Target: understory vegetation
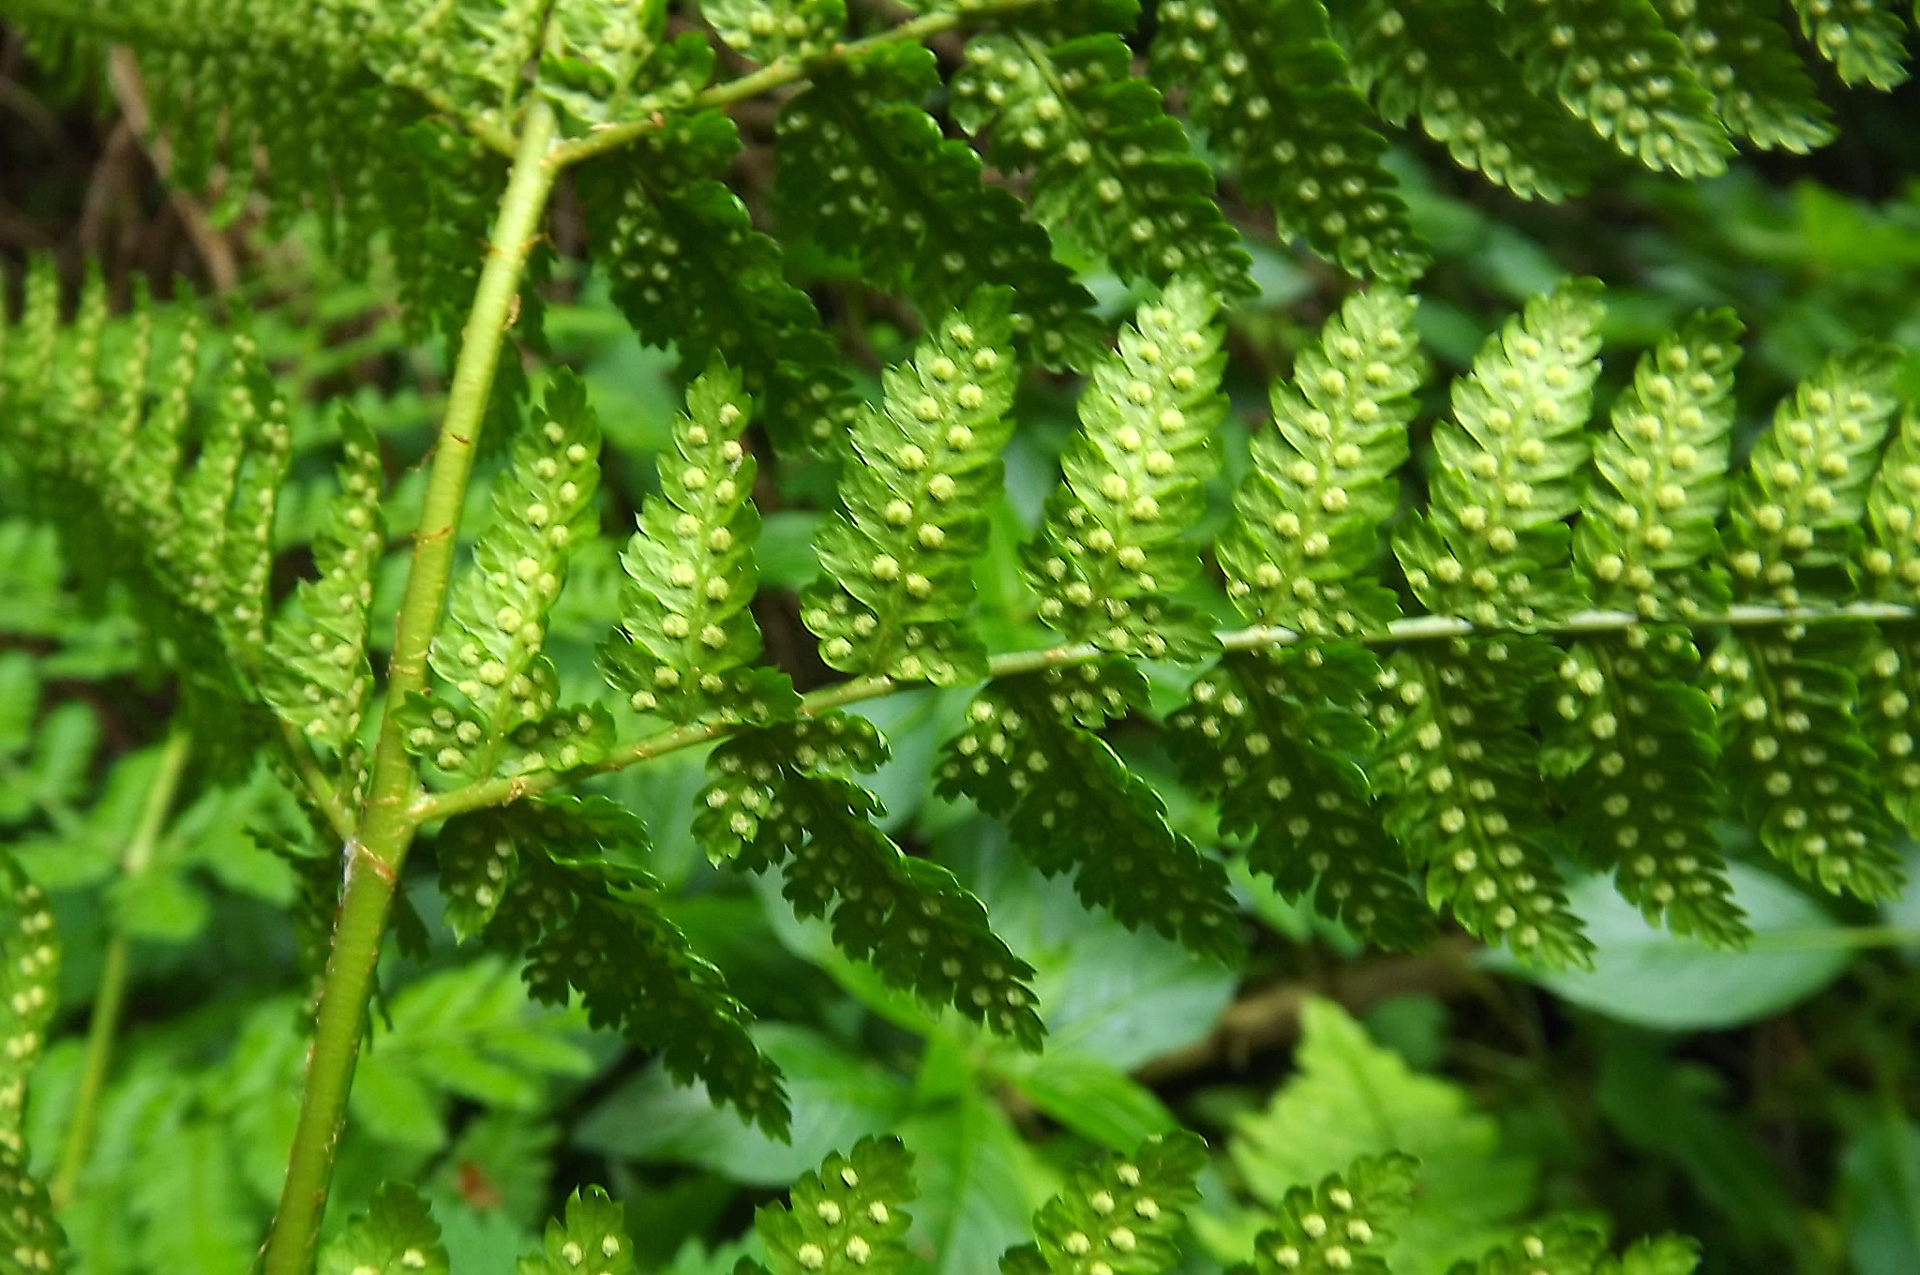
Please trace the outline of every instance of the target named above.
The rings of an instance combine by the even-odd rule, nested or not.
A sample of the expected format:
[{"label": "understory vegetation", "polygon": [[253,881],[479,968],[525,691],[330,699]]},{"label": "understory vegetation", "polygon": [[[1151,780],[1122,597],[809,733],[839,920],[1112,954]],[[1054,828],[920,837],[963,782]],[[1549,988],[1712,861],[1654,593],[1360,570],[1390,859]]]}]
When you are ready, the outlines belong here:
[{"label": "understory vegetation", "polygon": [[0,1271],[517,1275],[668,1273],[1602,1275],[1920,1271],[1920,252],[1920,102],[1907,82],[1912,13],[1884,0],[98,0],[0,0]]}]

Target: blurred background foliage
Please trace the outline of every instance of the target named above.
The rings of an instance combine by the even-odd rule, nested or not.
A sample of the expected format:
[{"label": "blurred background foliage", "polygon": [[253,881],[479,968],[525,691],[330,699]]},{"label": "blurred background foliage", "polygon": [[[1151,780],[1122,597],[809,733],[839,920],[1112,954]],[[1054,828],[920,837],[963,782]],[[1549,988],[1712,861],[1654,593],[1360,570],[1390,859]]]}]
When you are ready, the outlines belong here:
[{"label": "blurred background foliage", "polygon": [[[424,1184],[460,1272],[503,1275],[569,1189],[601,1181],[623,1201],[646,1268],[723,1272],[744,1251],[751,1210],[824,1154],[869,1133],[896,1132],[920,1155],[914,1242],[943,1274],[986,1271],[1077,1155],[1185,1124],[1215,1147],[1188,1267],[1208,1272],[1260,1227],[1260,1205],[1367,1152],[1401,1148],[1426,1160],[1430,1185],[1400,1243],[1426,1255],[1395,1270],[1438,1272],[1541,1207],[1601,1210],[1628,1236],[1675,1229],[1705,1242],[1707,1271],[1912,1275],[1920,1257],[1920,889],[1880,911],[1819,898],[1758,866],[1736,877],[1758,937],[1748,954],[1715,954],[1648,929],[1605,887],[1575,893],[1601,951],[1596,973],[1529,981],[1451,936],[1420,957],[1384,957],[1239,877],[1254,942],[1245,968],[1224,969],[1091,914],[1008,852],[999,825],[930,792],[931,753],[958,725],[966,694],[922,691],[871,704],[897,759],[872,779],[906,845],[947,862],[987,901],[998,930],[1035,968],[1052,1035],[1044,1055],[1023,1055],[889,992],[752,880],[711,870],[686,831],[701,760],[685,754],[599,782],[651,822],[673,915],[760,1017],[759,1043],[786,1071],[795,1106],[792,1143],[773,1143],[572,1014],[530,1006],[511,970],[455,951],[427,873],[411,893],[427,942],[389,960],[338,1178],[336,1224],[385,1178]],[[132,941],[134,988],[92,1155],[64,1217],[85,1272],[243,1270],[271,1209],[297,1099],[306,995],[286,914],[300,884],[272,847],[297,818],[271,778],[186,793],[138,864],[126,853],[164,747],[172,690],[151,668],[126,598],[66,572],[51,533],[21,517],[16,476],[0,470],[0,832],[55,898],[65,946],[62,1019],[32,1090],[30,1146],[50,1170],[73,1108],[93,987],[115,934]],[[1629,172],[1562,207],[1519,202],[1405,139],[1395,167],[1437,261],[1421,285],[1423,335],[1450,373],[1508,311],[1570,272],[1606,279],[1611,374],[1695,306],[1732,304],[1751,329],[1740,391],[1748,424],[1829,352],[1879,340],[1920,351],[1920,92],[1854,96],[1828,85],[1842,140],[1814,157],[1743,158],[1722,178],[1689,184]],[[101,261],[117,298],[140,281],[245,318],[278,371],[302,386],[293,485],[278,527],[289,581],[322,514],[334,398],[351,398],[379,432],[398,491],[388,525],[408,527],[445,377],[446,351],[410,340],[387,276],[342,277],[307,234],[267,242],[252,211],[164,186],[165,144],[145,137],[137,72],[80,83],[28,62],[10,36],[0,48],[0,246],[11,290],[26,252]],[[611,441],[603,513],[609,529],[629,529],[679,398],[672,352],[642,349],[579,260],[580,208],[562,192],[544,330],[516,332],[529,354],[583,373]],[[1337,305],[1346,282],[1245,218],[1262,292],[1233,318],[1234,447],[1300,341]],[[755,494],[767,516],[759,610],[772,655],[807,685],[822,679],[790,592],[815,573],[810,541],[832,474],[790,466]],[[1005,645],[1020,641],[1012,547],[1032,525],[1072,415],[1069,383],[1030,380],[981,595]],[[825,255],[799,256],[824,317],[866,383],[914,337],[904,310],[853,287]],[[612,539],[568,581],[551,648],[565,677],[584,681],[617,595]],[[1150,733],[1123,730],[1113,742],[1161,785],[1182,832],[1216,841],[1205,808],[1182,797]],[[767,156],[749,145],[734,176],[759,217]],[[377,605],[392,610],[403,562],[396,539]],[[1118,313],[1128,298],[1115,279],[1086,280]]]}]

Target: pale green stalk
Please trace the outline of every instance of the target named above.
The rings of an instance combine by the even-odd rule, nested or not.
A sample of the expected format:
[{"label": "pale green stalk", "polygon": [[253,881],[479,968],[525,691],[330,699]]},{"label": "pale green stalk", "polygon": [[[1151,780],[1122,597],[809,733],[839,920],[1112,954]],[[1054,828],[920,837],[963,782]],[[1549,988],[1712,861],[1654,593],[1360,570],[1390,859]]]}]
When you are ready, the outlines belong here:
[{"label": "pale green stalk", "polygon": [[[129,974],[131,941],[123,930],[116,927],[105,957],[93,1003],[81,1072],[71,1117],[49,1192],[56,1210],[73,1200],[91,1151],[99,1104],[110,1069]],[[122,876],[130,881],[143,875],[152,862],[190,752],[190,735],[177,728],[165,743],[138,822],[121,860]]]},{"label": "pale green stalk", "polygon": [[387,706],[373,758],[368,803],[343,851],[346,878],[323,985],[303,1098],[283,1192],[265,1254],[266,1275],[305,1275],[311,1269],[382,937],[400,872],[416,825],[408,810],[419,781],[395,716],[410,694],[425,690],[429,646],[440,617],[451,577],[456,533],[480,429],[527,260],[540,234],[544,212],[559,166],[554,155],[556,120],[551,107],[538,99],[529,105],[509,181],[487,246],[485,263],[462,338],[428,481],[388,670]]},{"label": "pale green stalk", "polygon": [[[546,772],[481,782],[445,793],[417,798],[410,813],[416,824],[445,819],[472,810],[496,806],[545,791],[590,772],[616,770],[720,738],[739,729],[734,724],[716,723],[672,728],[616,748],[603,762],[571,772]],[[1723,613],[1687,622],[1690,628],[1775,626],[1850,619],[1907,620],[1917,617],[1915,608],[1894,604],[1865,602],[1822,610],[1749,605],[1732,607]],[[1416,616],[1395,621],[1382,630],[1350,639],[1369,645],[1392,645],[1472,636],[1491,637],[1512,631],[1480,629],[1467,620],[1444,616]],[[995,679],[1088,662],[1113,654],[1088,642],[998,654],[989,661],[989,677]],[[851,679],[804,695],[798,710],[802,715],[813,715],[918,686],[882,676]],[[1579,612],[1539,631],[1550,635],[1618,632],[1647,622],[1644,617],[1626,611],[1592,610]],[[1307,640],[1303,633],[1279,626],[1257,626],[1217,634],[1224,651],[1244,651],[1285,647]]]}]

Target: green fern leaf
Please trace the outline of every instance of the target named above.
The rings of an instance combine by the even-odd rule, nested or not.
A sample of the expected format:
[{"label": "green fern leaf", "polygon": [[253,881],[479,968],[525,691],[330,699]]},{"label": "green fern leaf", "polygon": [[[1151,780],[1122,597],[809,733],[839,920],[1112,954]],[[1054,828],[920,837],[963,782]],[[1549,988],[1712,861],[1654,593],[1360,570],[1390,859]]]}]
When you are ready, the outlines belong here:
[{"label": "green fern leaf", "polygon": [[427,1204],[410,1185],[386,1183],[377,1191],[367,1214],[354,1216],[344,1230],[326,1243],[319,1256],[318,1275],[449,1275],[449,1257]]},{"label": "green fern leaf", "polygon": [[1876,596],[1895,602],[1920,601],[1920,413],[1909,407],[1903,412],[1900,426],[1889,441],[1868,493],[1867,506],[1869,537],[1860,559],[1867,582]]},{"label": "green fern leaf", "polygon": [[1412,327],[1414,300],[1378,290],[1350,297],[1316,342],[1300,352],[1291,380],[1274,384],[1271,395],[1275,429],[1255,431],[1251,448],[1252,466],[1234,495],[1234,513],[1216,548],[1230,596],[1246,619],[1263,624],[1283,624],[1314,637],[1375,631],[1399,614],[1398,602],[1388,590],[1361,574],[1380,555],[1379,528],[1401,500],[1397,472],[1408,458],[1407,432],[1415,411],[1414,397],[1425,367]]},{"label": "green fern leaf", "polygon": [[1761,148],[1803,153],[1831,142],[1834,133],[1828,108],[1821,100],[1791,38],[1773,14],[1756,11],[1742,0],[1656,0],[1661,17],[1680,39],[1697,79],[1713,93],[1716,112],[1729,130]]},{"label": "green fern leaf", "polygon": [[1452,1267],[1449,1275],[1551,1275],[1593,1275],[1597,1265],[1607,1255],[1604,1235],[1592,1223],[1556,1218],[1492,1250],[1476,1262],[1461,1262]]},{"label": "green fern leaf", "polygon": [[1501,29],[1501,45],[1521,64],[1522,73],[1537,93],[1554,97],[1624,154],[1651,168],[1668,170],[1687,178],[1723,172],[1731,144],[1713,109],[1713,97],[1698,79],[1678,37],[1664,25],[1650,0],[1526,0],[1508,11]]},{"label": "green fern leaf", "polygon": [[919,45],[889,44],[842,68],[821,70],[810,89],[790,100],[780,114],[777,188],[782,206],[796,227],[812,231],[828,250],[858,262],[864,275],[876,284],[906,294],[930,320],[963,305],[980,285],[1011,285],[1024,342],[1033,355],[1050,366],[1078,365],[1098,350],[1101,328],[1090,313],[1091,297],[1052,256],[1046,234],[1026,219],[1023,204],[1003,187],[982,184],[980,158],[963,142],[944,138],[939,125],[918,103],[940,85],[933,54]]},{"label": "green fern leaf", "polygon": [[1519,66],[1484,35],[1508,19],[1486,0],[1423,0],[1419,3],[1397,3],[1392,0],[1329,0],[1328,9],[1350,55],[1357,83],[1370,92],[1382,119],[1402,127],[1415,117],[1428,137],[1447,148],[1454,161],[1527,198],[1562,199],[1587,187],[1592,167],[1590,134],[1555,100],[1538,98],[1523,80]]},{"label": "green fern leaf", "polygon": [[1107,661],[996,679],[968,706],[968,728],[950,742],[936,774],[941,793],[970,795],[987,812],[1011,818],[1014,846],[1047,876],[1073,871],[1076,891],[1088,905],[1106,908],[1129,927],[1149,926],[1199,952],[1230,963],[1241,951],[1236,912],[1224,870],[1169,827],[1161,799],[1093,732],[1108,721],[1145,707],[1146,687],[1138,671],[1125,661]]},{"label": "green fern leaf", "polygon": [[519,1259],[515,1275],[576,1275],[585,1269],[610,1275],[637,1275],[633,1246],[624,1227],[624,1209],[597,1186],[575,1191],[566,1202],[564,1220],[549,1220],[541,1253]]},{"label": "green fern leaf", "polygon": [[1637,1241],[1616,1260],[1602,1261],[1598,1268],[1598,1275],[1691,1275],[1697,1269],[1700,1258],[1700,1246],[1690,1239],[1669,1234]]},{"label": "green fern leaf", "polygon": [[1865,83],[1885,91],[1907,80],[1903,45],[1908,28],[1901,16],[1881,0],[1792,0],[1802,31],[1848,86]]},{"label": "green fern leaf", "polygon": [[[902,1208],[917,1196],[911,1157],[897,1138],[867,1138],[857,1143],[848,1154],[830,1154],[817,1172],[809,1170],[793,1185],[790,1204],[770,1203],[756,1210],[755,1227],[765,1247],[774,1275],[899,1275],[909,1269],[914,1256],[903,1241],[911,1216]],[[744,1259],[738,1270],[766,1270]]]},{"label": "green fern leaf", "polygon": [[[240,335],[232,341],[232,361],[213,416],[198,440],[198,454],[179,482],[179,539],[163,546],[185,603],[218,621],[238,651],[256,649],[264,634],[266,577],[270,566],[270,538],[274,500],[287,463],[289,440],[285,405],[275,396],[272,380],[259,367],[252,339]],[[241,565],[238,580],[229,570]],[[243,466],[250,472],[243,484]]]},{"label": "green fern leaf", "polygon": [[[1742,804],[1771,852],[1826,888],[1872,899],[1891,896],[1903,877],[1890,847],[1872,778],[1878,769],[1856,713],[1858,687],[1852,670],[1867,667],[1859,628],[1828,626],[1816,635],[1789,628],[1778,636],[1733,634],[1715,651],[1708,668]],[[1733,493],[1729,545],[1736,583],[1745,593],[1767,593],[1788,605],[1844,587],[1845,568],[1861,550],[1873,463],[1896,403],[1891,387],[1899,362],[1890,350],[1831,361],[1780,406],[1773,428],[1761,436]]]},{"label": "green fern leaf", "polygon": [[1185,87],[1189,111],[1216,148],[1237,160],[1242,190],[1249,198],[1274,205],[1281,232],[1299,232],[1318,252],[1349,270],[1399,282],[1420,274],[1428,259],[1408,224],[1407,211],[1379,160],[1386,148],[1360,92],[1353,87],[1345,53],[1334,41],[1321,0],[1172,0],[1160,6],[1152,53],[1154,75],[1164,88]]},{"label": "green fern leaf", "polygon": [[556,709],[555,673],[542,655],[547,621],[577,542],[596,531],[590,503],[598,481],[599,430],[580,381],[564,372],[550,386],[543,411],[514,437],[512,469],[494,484],[491,522],[476,543],[471,568],[455,583],[447,616],[429,651],[432,669],[458,694],[458,700],[414,699],[398,716],[410,748],[435,770],[458,779],[587,765],[605,754],[612,741],[611,719],[599,708]]},{"label": "green fern leaf", "polygon": [[1190,702],[1167,720],[1186,782],[1219,801],[1221,831],[1247,837],[1247,865],[1271,879],[1283,898],[1313,897],[1314,906],[1375,945],[1396,949],[1416,948],[1433,933],[1433,915],[1410,878],[1406,855],[1385,832],[1369,801],[1368,783],[1360,762],[1371,754],[1374,732],[1356,710],[1379,670],[1371,653],[1352,645],[1316,649],[1231,654],[1194,684]]},{"label": "green fern leaf", "polygon": [[1698,1263],[1698,1247],[1691,1241],[1669,1235],[1638,1242],[1617,1258],[1609,1253],[1604,1232],[1593,1222],[1571,1218],[1554,1218],[1495,1248],[1477,1262],[1457,1262],[1448,1275],[1691,1275]]},{"label": "green fern leaf", "polygon": [[1276,1204],[1279,1226],[1262,1232],[1256,1241],[1254,1262],[1234,1268],[1233,1275],[1290,1275],[1294,1272],[1331,1275],[1341,1272],[1387,1275],[1389,1267],[1376,1248],[1393,1240],[1392,1225],[1406,1212],[1417,1183],[1416,1163],[1410,1156],[1391,1154],[1358,1159],[1344,1174],[1332,1174],[1313,1187],[1295,1186]]},{"label": "green fern leaf", "polygon": [[1889,814],[1912,837],[1920,837],[1920,761],[1915,758],[1915,734],[1920,725],[1920,638],[1910,625],[1884,625],[1877,639],[1868,644],[1856,668],[1867,745],[1878,762],[1877,773]]},{"label": "green fern leaf", "polygon": [[1773,426],[1759,437],[1732,492],[1727,544],[1737,590],[1744,597],[1767,596],[1785,605],[1798,605],[1808,596],[1847,595],[1846,566],[1855,558],[1862,543],[1870,481],[1898,399],[1894,387],[1901,355],[1885,347],[1829,360],[1778,407]]},{"label": "green fern leaf", "polygon": [[1511,1218],[1533,1200],[1535,1171],[1528,1162],[1502,1150],[1499,1122],[1475,1109],[1465,1090],[1451,1081],[1414,1071],[1399,1054],[1370,1040],[1361,1026],[1334,1002],[1309,997],[1301,1009],[1302,1038],[1294,1059],[1298,1072],[1275,1095],[1266,1109],[1237,1116],[1228,1156],[1251,1195],[1276,1211],[1293,1189],[1312,1186],[1365,1156],[1409,1155],[1419,1162],[1422,1180],[1406,1212],[1375,1239],[1392,1270],[1434,1270],[1456,1257],[1474,1255],[1510,1231]]},{"label": "green fern leaf", "polygon": [[748,60],[764,64],[787,58],[804,61],[823,55],[844,30],[847,16],[844,0],[708,0],[700,6],[702,15],[726,44]]},{"label": "green fern leaf", "polygon": [[1383,668],[1374,716],[1383,736],[1377,777],[1387,788],[1386,825],[1415,863],[1425,867],[1429,902],[1449,905],[1462,926],[1490,942],[1505,942],[1520,958],[1552,968],[1587,966],[1591,945],[1570,910],[1552,856],[1555,834],[1539,794],[1536,742],[1527,731],[1523,708],[1511,692],[1516,685],[1538,684],[1557,662],[1558,649],[1541,637],[1454,643],[1448,655],[1401,650]]},{"label": "green fern leaf", "polygon": [[710,42],[698,32],[683,32],[670,41],[662,40],[667,14],[665,6],[639,4],[632,0],[562,0],[547,11],[545,43],[539,65],[538,90],[560,108],[566,120],[585,133],[620,123],[653,119],[684,110],[712,77],[716,56]]},{"label": "green fern leaf", "polygon": [[823,527],[816,544],[824,575],[802,594],[803,620],[821,638],[821,656],[831,666],[851,673],[947,685],[981,680],[986,674],[986,649],[965,622],[974,597],[972,562],[984,551],[988,529],[987,506],[1002,484],[1001,452],[1012,433],[1007,415],[1019,371],[1009,348],[1013,325],[1002,293],[978,295],[966,309],[939,324],[917,347],[912,362],[886,374],[884,409],[866,409],[856,420],[852,439],[854,456],[840,483],[843,513]]},{"label": "green fern leaf", "polygon": [[1537,298],[1482,346],[1469,377],[1455,382],[1452,397],[1454,421],[1437,424],[1433,436],[1437,462],[1427,510],[1408,519],[1393,543],[1415,595],[1435,614],[1460,616],[1480,625],[1513,624],[1524,629],[1573,610],[1581,599],[1577,583],[1565,566],[1571,535],[1565,519],[1577,509],[1590,444],[1583,431],[1597,369],[1598,284],[1570,280],[1549,296]]},{"label": "green fern leaf", "polygon": [[21,1272],[54,1272],[66,1269],[66,1240],[43,1185],[29,1174],[22,1126],[29,1079],[42,1050],[56,1004],[60,955],[54,932],[54,919],[45,895],[8,856],[0,856],[0,1035],[6,1046],[0,1053],[0,1252]]},{"label": "green fern leaf", "polygon": [[1190,659],[1217,645],[1205,621],[1165,598],[1196,576],[1201,561],[1186,534],[1204,512],[1204,485],[1219,463],[1209,440],[1227,405],[1218,388],[1224,362],[1215,296],[1194,280],[1177,280],[1138,310],[1134,324],[1120,333],[1119,348],[1100,363],[1079,402],[1080,427],[1061,458],[1065,478],[1049,500],[1043,529],[1024,551],[1028,579],[1040,596],[1039,617],[1073,641],[1091,641],[1105,650]]},{"label": "green fern leaf", "polygon": [[742,390],[739,375],[718,364],[688,387],[688,413],[676,420],[672,449],[658,461],[660,494],[647,498],[622,562],[627,577],[620,630],[601,648],[601,662],[614,686],[623,691],[636,712],[656,712],[679,724],[703,720],[765,721],[790,711],[797,699],[784,675],[751,666],[762,648],[759,628],[747,606],[758,586],[753,554],[760,521],[751,497],[757,464],[742,442],[753,405]]},{"label": "green fern leaf", "polygon": [[693,831],[712,857],[751,872],[778,865],[786,876],[785,896],[801,916],[830,917],[834,942],[855,959],[868,960],[889,983],[934,1003],[949,1002],[962,1014],[1030,1047],[1037,1045],[1042,1030],[1029,980],[1033,971],[990,930],[983,906],[947,870],[929,861],[907,857],[871,821],[883,811],[870,792],[833,772],[874,770],[887,756],[886,745],[870,723],[838,712],[741,734],[715,748],[708,761],[713,780],[699,797]]},{"label": "green fern leaf", "polygon": [[[1216,292],[1250,294],[1249,259],[1217,206],[1209,167],[1192,153],[1184,128],[1165,112],[1158,90],[1131,74],[1131,51],[1117,34],[1101,31],[1051,45],[1027,31],[976,37],[967,47],[967,65],[952,82],[954,118],[972,135],[991,129],[989,155],[1004,172],[1032,171],[1033,215],[1057,235],[1088,255],[1109,260],[1120,276],[1163,283],[1177,274],[1205,279]],[[1065,351],[1042,350],[1056,360]]]},{"label": "green fern leaf", "polygon": [[1875,781],[1879,767],[1860,723],[1858,686],[1852,671],[1864,665],[1867,634],[1859,624],[1825,624],[1814,631],[1795,625],[1773,632],[1735,630],[1715,649],[1707,664],[1707,692],[1718,712],[1729,781],[1744,814],[1768,850],[1802,876],[1835,893],[1849,893],[1871,901],[1897,895],[1905,878]]},{"label": "green fern leaf", "polygon": [[1205,1143],[1195,1134],[1183,1131],[1149,1138],[1130,1156],[1109,1153],[1069,1169],[1066,1186],[1035,1214],[1033,1228],[1037,1243],[1012,1248],[999,1262],[1003,1275],[1074,1275],[1103,1267],[1117,1275],[1154,1275],[1175,1268],[1180,1256],[1173,1240],[1184,1221],[1184,1211],[1200,1198],[1194,1181],[1208,1163]]},{"label": "green fern leaf", "polygon": [[1563,825],[1575,835],[1590,867],[1615,873],[1616,888],[1654,924],[1664,917],[1672,931],[1723,948],[1744,947],[1749,931],[1735,902],[1713,822],[1719,815],[1715,715],[1706,693],[1691,683],[1700,659],[1684,630],[1632,628],[1623,635],[1574,644],[1560,661],[1554,723],[1547,729],[1541,769],[1548,774],[1564,774],[1569,815]]},{"label": "green fern leaf", "polygon": [[685,367],[699,371],[719,357],[742,369],[776,443],[822,449],[838,441],[851,421],[854,400],[811,298],[785,280],[780,246],[752,226],[746,207],[721,179],[741,145],[734,123],[716,111],[675,118],[628,149],[584,167],[580,179],[583,202],[611,282],[613,299],[645,343],[676,348]]},{"label": "green fern leaf", "polygon": [[1574,536],[1574,554],[1596,603],[1653,617],[1670,616],[1692,620],[1723,608],[1729,591],[1718,565],[1721,544],[1716,527],[1727,502],[1726,473],[1733,416],[1732,381],[1741,326],[1729,311],[1695,315],[1638,362],[1633,387],[1617,399],[1611,414],[1612,429],[1596,441],[1593,460],[1600,481],[1590,486]]},{"label": "green fern leaf", "polygon": [[339,416],[344,455],[338,470],[339,489],[329,506],[328,525],[312,542],[318,578],[298,585],[295,613],[275,623],[260,684],[263,697],[303,734],[343,756],[359,733],[374,682],[367,654],[368,628],[374,573],[386,548],[381,503],[383,475],[378,440],[354,411],[344,408]]},{"label": "green fern leaf", "polygon": [[751,1014],[728,990],[721,972],[693,951],[683,934],[654,906],[659,885],[637,866],[649,845],[644,825],[613,802],[598,797],[554,799],[470,815],[452,822],[441,838],[453,837],[442,865],[451,921],[464,934],[484,925],[483,939],[491,948],[528,956],[526,980],[535,1000],[556,1005],[577,990],[594,1026],[620,1029],[639,1047],[659,1051],[668,1070],[684,1083],[698,1078],[716,1101],[728,1103],[775,1136],[784,1135],[790,1116],[776,1069],[757,1051],[745,1029]]}]

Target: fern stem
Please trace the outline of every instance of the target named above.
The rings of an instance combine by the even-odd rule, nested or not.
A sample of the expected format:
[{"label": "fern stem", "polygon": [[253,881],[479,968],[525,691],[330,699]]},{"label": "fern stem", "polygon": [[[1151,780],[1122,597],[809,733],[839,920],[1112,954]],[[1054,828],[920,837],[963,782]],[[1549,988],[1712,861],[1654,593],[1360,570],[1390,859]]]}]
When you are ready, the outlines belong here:
[{"label": "fern stem", "polygon": [[314,804],[322,813],[333,830],[343,841],[353,836],[355,831],[353,816],[341,799],[333,783],[323,771],[308,741],[286,719],[280,719],[280,725],[289,763]]},{"label": "fern stem", "polygon": [[[74,1197],[91,1151],[100,1101],[109,1072],[128,980],[132,942],[123,930],[116,930],[109,944],[94,998],[80,1077],[72,1114],[49,1191],[55,1209],[65,1207]],[[122,856],[121,870],[125,878],[139,878],[149,866],[173,804],[190,750],[191,736],[177,727],[166,741],[132,838]]]},{"label": "fern stem", "polygon": [[[420,796],[407,813],[414,826],[536,795],[587,773],[618,770],[732,734],[739,727],[728,722],[672,728],[619,747],[600,763],[574,771],[540,773],[478,783],[441,794]],[[1750,605],[1733,606],[1721,613],[1687,622],[1689,628],[1759,627],[1844,620],[1904,621],[1920,618],[1920,609],[1898,604],[1863,602],[1833,608],[1813,609]],[[1512,632],[1485,628],[1452,616],[1417,616],[1396,621],[1382,631],[1350,639],[1368,645],[1391,645]],[[989,678],[996,679],[1088,662],[1113,654],[1088,642],[999,654],[989,660]],[[853,679],[817,690],[803,697],[798,712],[810,716],[921,685],[881,676]],[[1567,635],[1619,631],[1648,621],[1628,611],[1590,610],[1573,614],[1539,632]],[[1278,626],[1255,626],[1217,634],[1223,650],[1240,651],[1290,646],[1311,638],[1295,630]]]},{"label": "fern stem", "polygon": [[[805,78],[820,69],[851,62],[875,48],[899,42],[924,42],[928,37],[967,23],[1036,7],[1044,0],[1003,0],[962,7],[958,10],[930,13],[859,39],[836,45],[825,53],[809,58],[782,57],[746,75],[703,89],[675,119],[703,110],[722,108]],[[556,162],[563,167],[620,148],[664,126],[664,117],[657,113],[651,118],[596,130],[590,135],[561,144],[556,153]]]},{"label": "fern stem", "polygon": [[310,1271],[382,938],[397,881],[416,826],[408,807],[419,780],[396,719],[399,708],[426,685],[427,652],[444,604],[452,569],[457,528],[470,476],[474,449],[529,254],[536,242],[555,175],[556,115],[547,103],[530,103],[511,174],[486,250],[486,260],[465,327],[428,481],[388,670],[387,707],[373,759],[368,801],[356,835],[346,840],[344,886],[326,970],[301,1110],[281,1199],[265,1254],[266,1275],[304,1275]]}]

